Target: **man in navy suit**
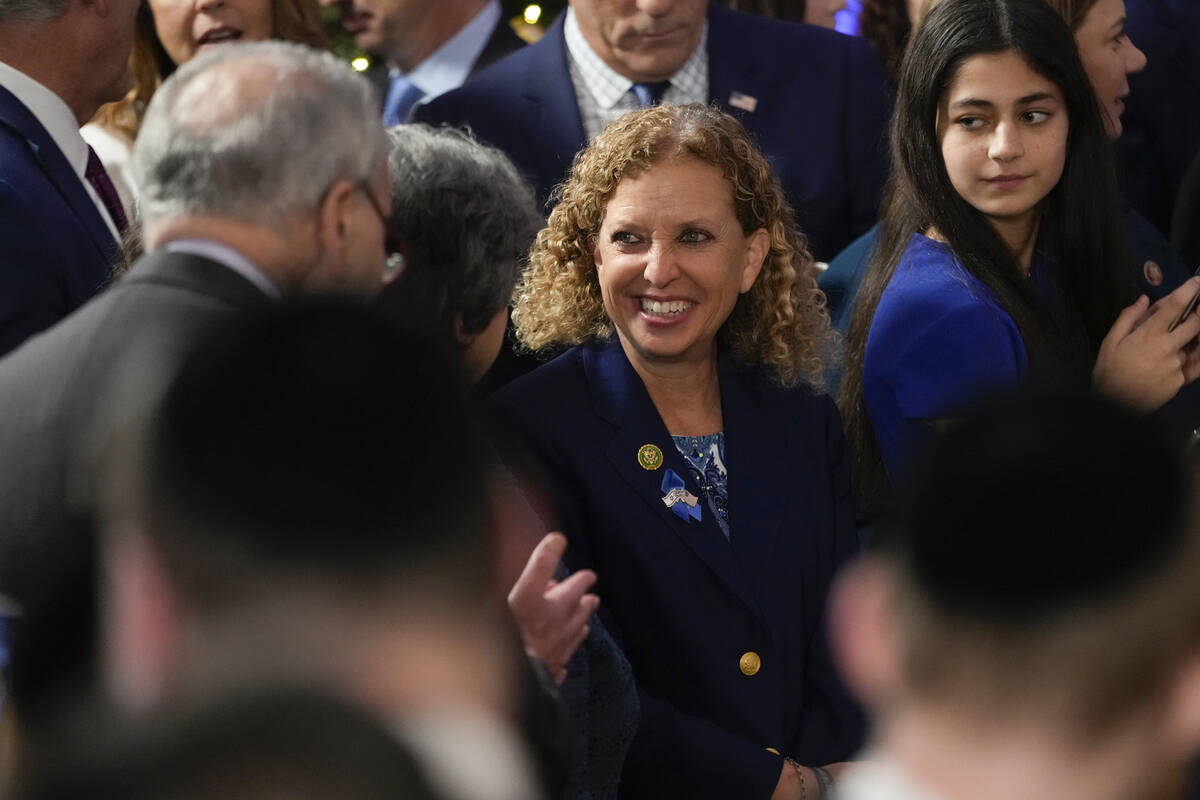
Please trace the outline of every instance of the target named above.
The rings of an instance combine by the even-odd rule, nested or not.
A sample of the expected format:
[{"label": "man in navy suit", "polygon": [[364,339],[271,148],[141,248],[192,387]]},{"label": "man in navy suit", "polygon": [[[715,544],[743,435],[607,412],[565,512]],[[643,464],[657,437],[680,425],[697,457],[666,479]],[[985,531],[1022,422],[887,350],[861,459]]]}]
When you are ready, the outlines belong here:
[{"label": "man in navy suit", "polygon": [[102,167],[77,131],[103,103],[120,98],[129,82],[126,66],[133,40],[137,0],[0,0],[0,243],[0,355],[64,317],[103,287],[119,250],[119,239],[126,225],[125,212]]},{"label": "man in navy suit", "polygon": [[542,202],[564,176],[576,152],[607,124],[626,112],[653,103],[713,102],[741,119],[772,162],[817,259],[827,260],[873,224],[886,171],[885,126],[891,108],[886,80],[870,48],[861,41],[811,26],[780,22],[732,11],[705,0],[575,0],[538,43],[504,59],[470,82],[416,110],[416,120],[469,125],[477,136],[503,149],[532,180]]},{"label": "man in navy suit", "polygon": [[458,87],[480,70],[525,45],[505,21],[499,0],[319,0],[323,6],[340,6],[343,28],[354,37],[358,46],[383,58],[390,70],[384,90],[384,123],[389,126],[405,122],[418,103]]}]

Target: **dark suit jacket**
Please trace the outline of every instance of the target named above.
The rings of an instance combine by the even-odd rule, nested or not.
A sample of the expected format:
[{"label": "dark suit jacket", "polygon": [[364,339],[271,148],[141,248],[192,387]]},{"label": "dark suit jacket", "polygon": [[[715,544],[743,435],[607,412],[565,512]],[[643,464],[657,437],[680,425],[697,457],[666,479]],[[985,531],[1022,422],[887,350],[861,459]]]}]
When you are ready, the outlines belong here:
[{"label": "dark suit jacket", "polygon": [[[819,259],[828,259],[874,223],[887,163],[884,139],[890,104],[887,81],[873,53],[865,43],[818,27],[774,21],[712,5],[708,14],[709,98],[724,110],[740,118],[770,160]],[[540,200],[545,203],[553,186],[564,178],[576,152],[587,144],[569,70],[561,16],[540,41],[502,60],[459,89],[445,94],[416,110],[416,121],[469,126],[478,136],[505,151],[533,183]],[[756,98],[756,111],[749,112],[728,105],[734,92]]]},{"label": "dark suit jacket", "polygon": [[[622,797],[769,798],[783,764],[767,747],[814,765],[849,758],[859,744],[860,720],[831,669],[822,627],[824,602],[833,572],[855,549],[849,470],[838,414],[829,398],[801,389],[784,389],[722,357],[719,372],[727,449],[731,540],[727,541],[706,507],[701,522],[684,522],[662,503],[661,481],[667,467],[690,482],[686,468],[645,389],[617,342],[582,345],[509,385],[494,397],[496,412],[526,442],[543,468],[570,544],[567,558],[572,568],[595,568],[603,617],[630,661],[639,685],[643,718],[626,762]],[[639,447],[655,443],[665,456],[664,466],[652,471],[638,465]],[[743,654],[753,651],[761,658],[761,671],[749,677],[738,668]]]},{"label": "dark suit jacket", "polygon": [[472,66],[468,78],[470,80],[483,70],[505,57],[525,47],[527,43],[517,35],[503,15],[498,22],[481,53]]},{"label": "dark suit jacket", "polygon": [[117,253],[117,244],[78,176],[40,122],[13,94],[0,86],[0,355],[7,353],[31,335],[49,327],[92,297],[104,286]]},{"label": "dark suit jacket", "polygon": [[0,361],[0,489],[0,593],[21,600],[28,596],[29,583],[46,559],[55,559],[56,535],[68,513],[72,482],[79,475],[95,424],[132,408],[106,408],[106,398],[115,385],[138,381],[139,395],[153,395],[152,366],[169,363],[181,347],[210,325],[229,314],[266,305],[270,301],[258,288],[229,268],[194,255],[161,253],[145,257],[118,283],[71,316]]},{"label": "dark suit jacket", "polygon": [[1200,149],[1200,44],[1200,3],[1195,0],[1127,0],[1127,28],[1131,41],[1145,52],[1148,60],[1144,71],[1129,77],[1131,92],[1128,98],[1121,147],[1124,162],[1127,198],[1160,231],[1171,237],[1172,210],[1183,176]]},{"label": "dark suit jacket", "polygon": [[[502,15],[480,54],[471,67],[467,80],[470,80],[482,70],[506,56],[526,46],[526,42],[518,36]],[[390,70],[384,59],[374,63],[366,76],[375,89],[382,110],[390,82]]]}]

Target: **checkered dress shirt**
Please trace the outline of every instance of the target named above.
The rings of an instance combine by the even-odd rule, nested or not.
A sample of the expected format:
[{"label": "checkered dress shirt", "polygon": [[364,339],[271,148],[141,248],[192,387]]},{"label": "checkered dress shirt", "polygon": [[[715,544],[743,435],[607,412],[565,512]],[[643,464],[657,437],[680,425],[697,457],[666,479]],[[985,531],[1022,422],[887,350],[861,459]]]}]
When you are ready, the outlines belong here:
[{"label": "checkered dress shirt", "polygon": [[[625,113],[639,109],[639,103],[631,88],[634,82],[611,69],[588,45],[575,17],[573,9],[568,8],[564,29],[570,75],[578,102],[584,130],[589,140],[595,138],[605,126]],[[670,85],[661,101],[666,104],[708,103],[707,21],[697,47],[681,68],[670,79]]]}]

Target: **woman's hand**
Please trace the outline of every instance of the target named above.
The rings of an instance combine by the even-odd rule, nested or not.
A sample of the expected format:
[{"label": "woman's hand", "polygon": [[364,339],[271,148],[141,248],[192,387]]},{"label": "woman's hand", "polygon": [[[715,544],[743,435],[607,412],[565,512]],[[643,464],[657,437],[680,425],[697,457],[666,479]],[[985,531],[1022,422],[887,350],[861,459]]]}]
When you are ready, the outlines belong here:
[{"label": "woman's hand", "polygon": [[599,605],[599,597],[585,592],[596,582],[597,575],[589,570],[580,570],[561,582],[552,579],[567,545],[564,535],[549,532],[536,547],[508,596],[508,603],[519,628],[527,654],[542,661],[557,684],[561,685],[566,677],[566,664],[589,633],[588,619]]},{"label": "woman's hand", "polygon": [[1200,288],[1200,278],[1192,278],[1151,307],[1144,295],[1121,313],[1102,342],[1093,372],[1093,386],[1109,396],[1139,412],[1151,412],[1166,403],[1185,385],[1200,376],[1200,349],[1192,342],[1200,332],[1200,316],[1195,309],[1173,332],[1167,330]]},{"label": "woman's hand", "polygon": [[[820,783],[814,771],[810,768],[784,760],[780,778],[770,800],[799,800],[804,797],[813,800],[831,800],[831,798],[822,796]],[[824,767],[833,779],[839,780],[846,769],[850,766],[850,762],[838,762]]]}]

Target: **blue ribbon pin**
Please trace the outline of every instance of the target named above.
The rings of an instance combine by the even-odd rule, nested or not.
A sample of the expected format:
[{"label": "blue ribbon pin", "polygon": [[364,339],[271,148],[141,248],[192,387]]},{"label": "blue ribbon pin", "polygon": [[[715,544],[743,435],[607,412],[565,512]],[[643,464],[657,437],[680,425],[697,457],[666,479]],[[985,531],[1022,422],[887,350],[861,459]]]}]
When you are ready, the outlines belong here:
[{"label": "blue ribbon pin", "polygon": [[686,490],[684,480],[669,467],[665,472],[660,489],[666,493],[661,500],[679,517],[685,521],[693,520],[700,521],[702,516],[697,497]]}]

